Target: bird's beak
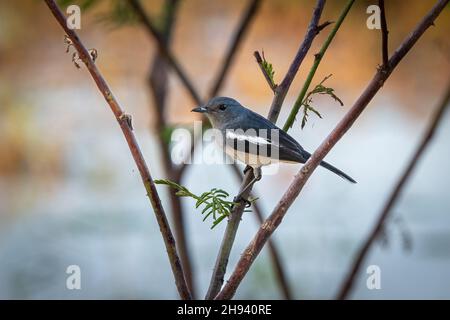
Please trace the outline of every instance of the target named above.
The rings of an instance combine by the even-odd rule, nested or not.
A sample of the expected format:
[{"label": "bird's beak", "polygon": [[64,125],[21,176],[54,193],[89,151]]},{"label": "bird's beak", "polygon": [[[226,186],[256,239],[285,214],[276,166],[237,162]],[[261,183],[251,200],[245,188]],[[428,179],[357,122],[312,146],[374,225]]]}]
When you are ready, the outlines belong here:
[{"label": "bird's beak", "polygon": [[207,108],[203,106],[202,106],[195,108],[190,111],[192,112],[205,113],[207,112]]}]

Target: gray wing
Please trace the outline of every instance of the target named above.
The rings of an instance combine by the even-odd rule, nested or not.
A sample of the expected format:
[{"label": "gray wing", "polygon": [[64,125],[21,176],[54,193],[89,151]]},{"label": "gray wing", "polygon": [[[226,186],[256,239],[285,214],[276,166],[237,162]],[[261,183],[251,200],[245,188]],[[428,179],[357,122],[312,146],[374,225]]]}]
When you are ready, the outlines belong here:
[{"label": "gray wing", "polygon": [[[298,142],[284,131],[265,118],[254,112],[246,108],[247,113],[242,118],[235,122],[235,126],[232,125],[230,128],[235,129],[241,129],[245,131],[252,129],[254,133],[261,129],[267,129],[267,136],[266,141],[277,146],[278,158],[280,160],[304,163],[308,160],[311,154],[304,150]],[[347,180],[353,183],[357,182],[345,173],[339,169],[324,161],[321,161],[320,165],[325,168]],[[248,146],[255,148],[255,146],[251,144],[245,146],[246,150]],[[276,133],[278,137],[273,137],[271,133]],[[260,146],[256,146],[257,151]],[[270,129],[276,130],[273,132]]]},{"label": "gray wing", "polygon": [[[256,136],[261,137],[270,143],[273,149],[271,153],[275,156],[277,152],[279,160],[284,161],[289,161],[303,163],[309,158],[310,154],[304,150],[298,142],[283,130],[279,128],[270,121],[262,116],[252,111],[247,109],[247,113],[243,120],[236,122],[236,124],[229,129],[241,129],[251,136]],[[253,144],[254,141],[247,141],[245,147],[246,151],[253,153],[252,150],[259,150],[259,146]]]}]

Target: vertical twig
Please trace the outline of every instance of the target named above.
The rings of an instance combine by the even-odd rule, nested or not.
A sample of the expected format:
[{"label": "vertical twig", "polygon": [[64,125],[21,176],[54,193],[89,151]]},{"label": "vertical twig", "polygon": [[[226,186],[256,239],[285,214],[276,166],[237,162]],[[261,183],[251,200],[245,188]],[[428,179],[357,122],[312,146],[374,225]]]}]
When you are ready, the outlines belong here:
[{"label": "vertical twig", "polygon": [[434,24],[434,21],[445,7],[449,0],[440,0],[435,5],[416,27],[413,31],[403,42],[393,55],[389,61],[388,66],[385,70],[378,70],[375,75],[361,95],[349,111],[328,136],[296,175],[293,181],[276,206],[273,211],[260,228],[251,242],[244,251],[239,260],[230,278],[216,298],[217,299],[231,299],[234,295],[239,285],[270,236],[280,224],[287,211],[301,191],[309,178],[320,163],[329,152],[350,128],[385,82],[395,68],[429,27]]},{"label": "vertical twig", "polygon": [[86,66],[98,88],[103,95],[121,128],[139,172],[156,216],[164,241],[169,258],[178,291],[182,299],[190,299],[191,296],[185,280],[183,270],[178,256],[174,239],[163,208],[148,167],[143,157],[138,144],[131,127],[130,122],[130,117],[126,115],[113,95],[108,85],[94,63],[89,53],[82,43],[75,31],[67,27],[66,18],[60,10],[54,0],[45,0],[45,1],[53,15],[71,40],[78,53],[79,57]]},{"label": "vertical twig", "polygon": [[[291,300],[294,298],[293,295],[292,290],[287,278],[286,272],[284,268],[280,254],[275,242],[273,239],[269,239],[267,244],[269,252],[269,256],[273,266],[275,274],[275,277],[280,288],[281,289],[283,298],[287,300]],[[261,226],[264,221],[264,216],[259,206],[259,202],[257,201],[252,204],[252,212],[255,217]],[[239,182],[243,180],[243,175],[241,171],[237,166],[233,166],[233,170]]]},{"label": "vertical twig", "polygon": [[[174,181],[179,182],[176,178],[174,173],[176,171],[170,156],[169,144],[166,140],[165,133],[167,126],[165,111],[167,103],[168,87],[169,65],[164,56],[158,50],[154,56],[148,78],[148,85],[153,101],[156,116],[155,127],[162,156],[162,163],[167,176]],[[169,193],[171,208],[171,213],[177,246],[187,283],[193,299],[196,298],[195,284],[190,252],[186,235],[184,216],[181,200],[172,189]],[[170,47],[173,26],[175,21],[176,10],[179,5],[179,0],[166,0],[164,4],[162,24],[160,33],[165,42],[165,46]]]},{"label": "vertical twig", "polygon": [[221,65],[221,68],[217,74],[217,76],[209,93],[209,97],[213,97],[216,96],[222,86],[226,76],[228,74],[231,67],[232,61],[237,51],[242,39],[247,31],[249,25],[259,8],[261,1],[259,0],[251,0],[248,6],[242,16],[237,30],[232,39],[229,46],[224,59]]},{"label": "vertical twig", "polygon": [[407,183],[430,142],[431,142],[437,127],[438,127],[443,117],[445,111],[450,102],[450,85],[449,85],[442,100],[439,105],[437,110],[430,123],[428,128],[424,134],[421,141],[406,168],[392,191],[381,212],[372,230],[356,255],[337,296],[338,299],[346,299],[349,295],[355,283],[360,269],[363,264],[368,253],[382,231],[391,213],[394,206],[401,195],[402,191]]},{"label": "vertical twig", "polygon": [[319,51],[319,53],[315,54],[315,59],[310,71],[308,75],[297,99],[295,102],[293,107],[284,126],[283,125],[283,130],[287,132],[292,126],[295,121],[296,116],[299,111],[317,69],[325,53],[336,34],[342,23],[347,15],[355,0],[349,0],[344,8],[342,12],[329,35]]},{"label": "vertical twig", "polygon": [[[214,299],[221,289],[223,284],[231,250],[233,245],[245,206],[245,202],[239,202],[233,209],[230,215],[225,232],[223,237],[210,282],[206,299]],[[325,2],[324,0],[318,0],[314,10],[311,24],[315,24],[314,32],[317,32],[317,27]],[[253,179],[253,171],[249,169],[245,175],[239,191],[240,195],[245,186],[247,186]],[[248,198],[252,188],[250,185],[242,195],[243,198]],[[293,80],[298,69],[299,65],[298,65],[290,76]],[[272,116],[275,117],[275,111]],[[303,50],[301,46],[299,50]],[[299,56],[298,54],[294,60]],[[291,70],[289,68],[288,74]],[[275,119],[268,119],[272,121]]]},{"label": "vertical twig", "polygon": [[389,57],[388,56],[388,32],[385,11],[384,0],[379,0],[380,13],[381,23],[382,43],[382,66],[384,69],[387,65]]},{"label": "vertical twig", "polygon": [[178,61],[172,53],[165,44],[164,37],[160,33],[156,27],[152,22],[146,15],[144,10],[139,0],[129,0],[130,5],[132,6],[146,28],[151,34],[156,41],[158,48],[168,61],[175,72],[180,79],[184,86],[188,91],[190,95],[193,99],[195,103],[199,104],[201,103],[201,99],[194,87],[193,83],[189,79],[186,73],[183,69]]}]

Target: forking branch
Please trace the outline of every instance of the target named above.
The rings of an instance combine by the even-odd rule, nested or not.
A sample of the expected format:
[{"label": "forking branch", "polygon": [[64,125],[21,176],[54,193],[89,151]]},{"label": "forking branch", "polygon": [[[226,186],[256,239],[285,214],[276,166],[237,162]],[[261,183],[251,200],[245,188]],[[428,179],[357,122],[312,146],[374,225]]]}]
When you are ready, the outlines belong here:
[{"label": "forking branch", "polygon": [[328,48],[348,13],[354,2],[354,0],[347,1],[347,3],[329,35],[323,44],[319,52],[320,53],[315,54],[315,57],[313,65],[310,70],[304,84],[284,125],[283,130],[287,132],[293,125],[293,124],[301,106],[303,105],[305,97],[307,94],[310,85],[319,65],[323,58]]},{"label": "forking branch", "polygon": [[391,57],[388,62],[388,66],[383,70],[379,69],[361,95],[356,101],[353,106],[328,136],[296,175],[293,181],[276,206],[269,217],[265,221],[241,256],[233,272],[228,281],[215,299],[231,299],[234,295],[239,285],[260,252],[271,235],[281,223],[287,211],[299,194],[309,178],[322,160],[350,128],[385,82],[401,60],[402,60],[428,28],[433,25],[435,20],[445,7],[449,0],[439,0],[419,23],[408,37],[403,42]]},{"label": "forking branch", "polygon": [[[261,0],[251,0],[243,15],[235,33],[232,41],[223,60],[224,61],[210,92],[211,97],[215,96],[219,91],[223,84],[230,69],[230,66],[249,25],[251,20],[253,19],[260,5]],[[186,86],[193,100],[198,104],[204,104],[200,100],[198,92],[192,82],[179,65],[174,55],[164,42],[164,38],[158,35],[158,31],[138,0],[129,0],[134,10],[142,21],[144,26],[151,36],[155,38],[161,54],[166,57],[168,64],[172,66],[177,65],[179,72],[175,73],[182,79],[182,83]],[[270,240],[269,247],[269,253],[276,272],[276,277],[283,294],[284,298],[288,299],[292,298],[291,290],[287,280],[286,273],[274,243]],[[182,164],[176,171],[174,175],[174,181],[179,182],[188,164]],[[262,213],[258,205],[254,203],[253,210],[258,221],[262,222],[264,218]],[[235,163],[232,170],[240,175],[240,170]],[[199,137],[196,138],[192,147],[191,153],[192,155],[195,142]],[[320,29],[322,29],[328,24],[324,24]],[[227,65],[226,69],[223,65]]]},{"label": "forking branch", "polygon": [[162,234],[175,280],[179,295],[183,299],[191,299],[191,295],[186,282],[182,266],[177,251],[174,237],[173,236],[165,213],[148,167],[146,163],[132,129],[129,116],[124,113],[105,80],[93,61],[91,56],[79,38],[75,31],[67,27],[66,19],[54,0],[44,0],[54,16],[72,42],[72,44],[77,51],[79,58],[86,66],[93,79],[109,106],[121,128],[142,179],[153,209]]},{"label": "forking branch", "polygon": [[[311,45],[313,40],[320,30],[319,26],[319,22],[322,11],[325,4],[325,0],[318,0],[314,8],[312,17],[305,37],[288,71],[281,84],[277,86],[275,94],[269,114],[269,120],[275,123],[280,109],[288,90],[303,60]],[[205,299],[214,299],[221,289],[223,284],[229,258],[245,206],[245,202],[241,202],[234,207],[230,215],[214,268],[207,294]],[[247,170],[242,183],[238,194],[241,194],[243,198],[248,198],[252,189],[252,185],[248,186],[250,182],[254,180],[253,170]],[[245,192],[241,191],[246,188]]]}]

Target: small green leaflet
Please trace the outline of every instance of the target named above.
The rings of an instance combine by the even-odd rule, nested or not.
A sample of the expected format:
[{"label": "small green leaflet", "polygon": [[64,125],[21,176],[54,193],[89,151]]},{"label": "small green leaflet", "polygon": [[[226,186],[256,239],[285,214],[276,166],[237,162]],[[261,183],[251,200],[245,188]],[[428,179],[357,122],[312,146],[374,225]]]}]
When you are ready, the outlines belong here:
[{"label": "small green leaflet", "polygon": [[203,192],[200,196],[193,193],[185,187],[175,182],[165,179],[159,179],[154,181],[157,184],[166,185],[175,190],[176,190],[176,195],[180,197],[189,197],[196,200],[195,207],[197,209],[203,206],[201,213],[203,216],[203,221],[205,221],[212,216],[213,221],[211,229],[215,227],[229,215],[236,202],[225,200],[229,197],[229,193],[221,189],[214,188],[209,191]]},{"label": "small green leaflet", "polygon": [[313,95],[317,94],[328,95],[330,96],[342,106],[344,105],[342,101],[335,93],[333,88],[324,86],[324,82],[332,76],[332,73],[322,80],[319,84],[315,86],[315,88],[308,93],[302,103],[303,109],[303,116],[301,124],[301,128],[303,129],[307,122],[309,115],[309,111],[314,113],[320,118],[322,118],[321,113],[312,106],[313,98],[312,100]]},{"label": "small green leaflet", "polygon": [[275,72],[273,68],[273,65],[267,61],[264,55],[264,51],[262,51],[262,55],[263,59],[262,62],[262,66],[270,80],[273,87],[277,86],[276,85],[274,80],[274,76]]}]

